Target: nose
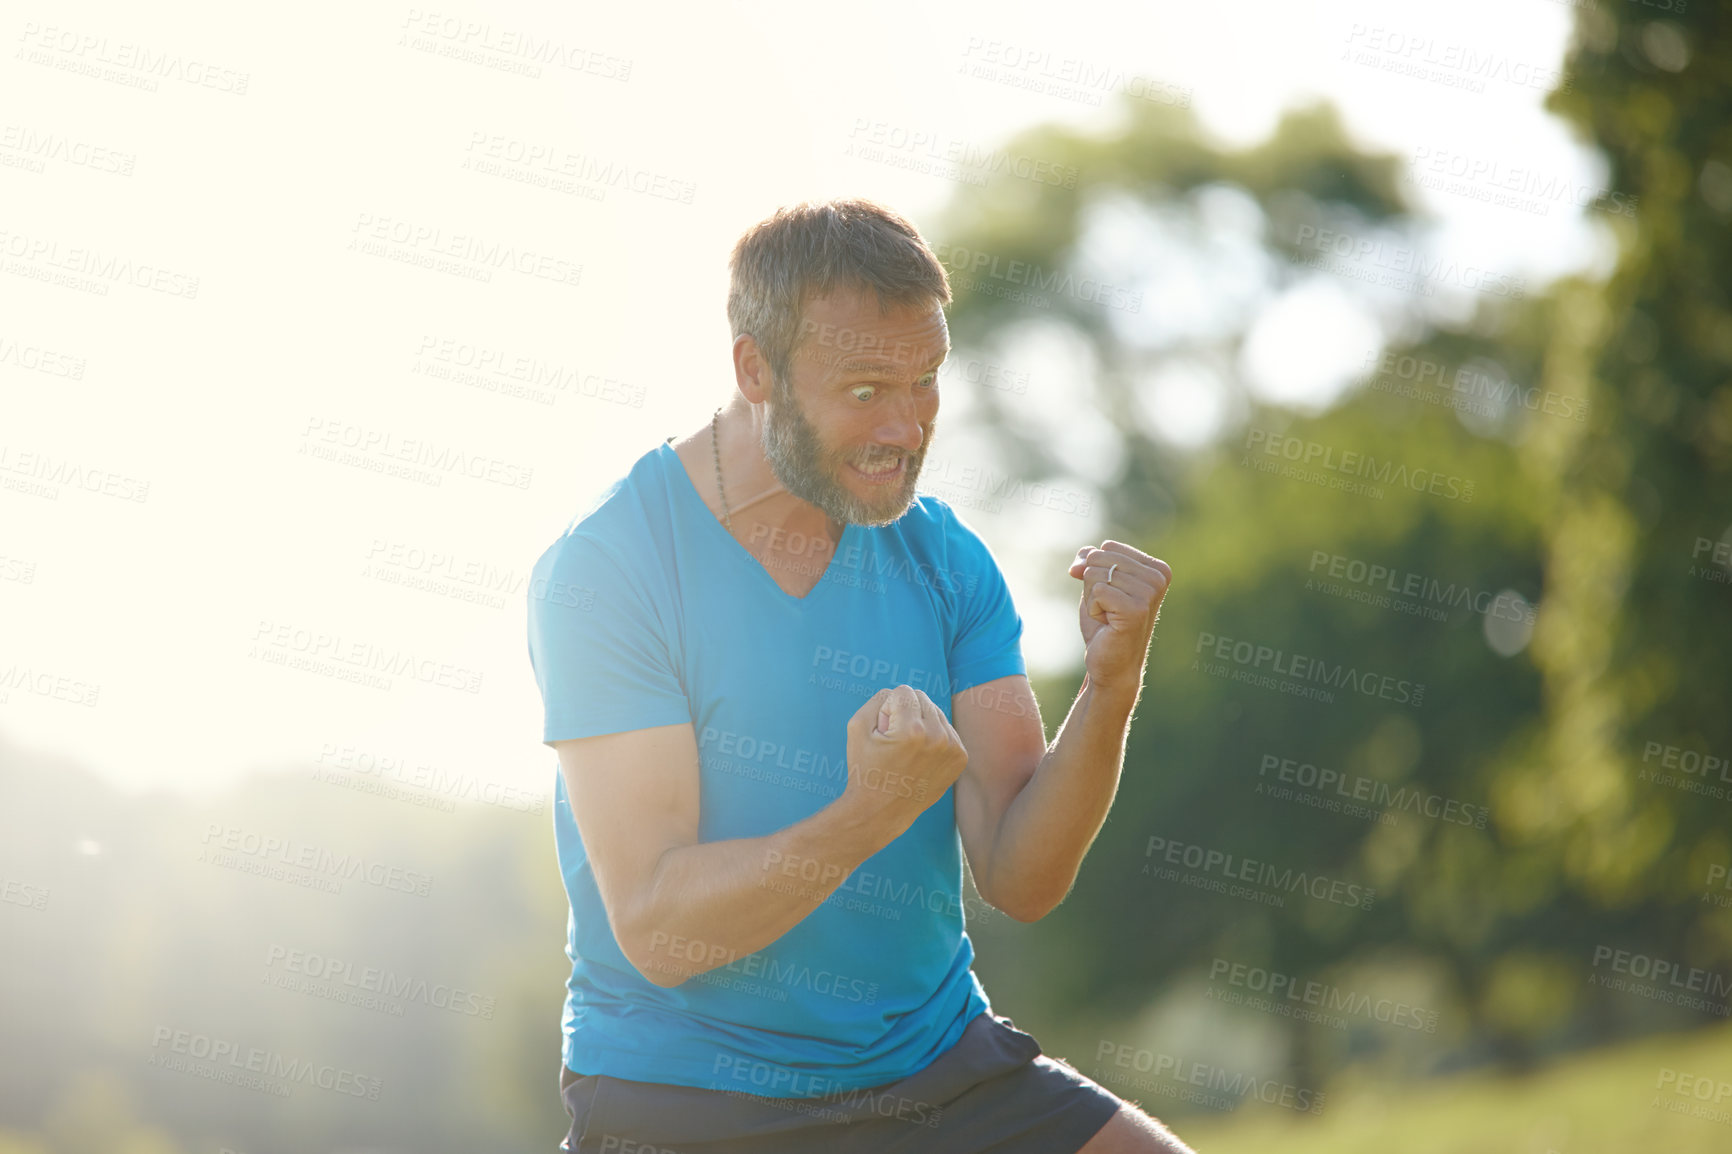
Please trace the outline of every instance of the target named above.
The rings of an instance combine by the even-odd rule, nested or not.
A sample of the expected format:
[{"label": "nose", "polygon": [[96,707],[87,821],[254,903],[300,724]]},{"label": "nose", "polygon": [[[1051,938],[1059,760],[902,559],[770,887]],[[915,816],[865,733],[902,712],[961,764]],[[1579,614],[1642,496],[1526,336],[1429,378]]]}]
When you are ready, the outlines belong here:
[{"label": "nose", "polygon": [[916,452],[923,442],[924,434],[921,418],[921,410],[912,397],[903,396],[887,409],[875,433],[875,440],[882,451],[894,447],[906,453]]}]

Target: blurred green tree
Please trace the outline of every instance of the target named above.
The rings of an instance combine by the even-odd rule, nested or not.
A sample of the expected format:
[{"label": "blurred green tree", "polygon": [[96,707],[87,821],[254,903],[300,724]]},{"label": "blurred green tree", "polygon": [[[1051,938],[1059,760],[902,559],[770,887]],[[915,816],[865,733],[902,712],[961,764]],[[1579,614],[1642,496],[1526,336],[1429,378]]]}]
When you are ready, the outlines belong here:
[{"label": "blurred green tree", "polygon": [[[1037,928],[983,932],[983,972],[997,969],[993,938],[1015,938],[1026,974],[1006,977],[1053,1020],[1120,1017],[1185,974],[1237,962],[1374,994],[1400,973],[1417,974],[1444,1018],[1439,1037],[1417,1053],[1431,1067],[1492,1058],[1523,1065],[1552,1048],[1713,1019],[1586,986],[1597,948],[1630,949],[1706,968],[1732,964],[1732,921],[1704,894],[1710,866],[1732,864],[1725,801],[1645,779],[1655,747],[1732,753],[1729,665],[1718,652],[1732,634],[1725,551],[1732,538],[1732,386],[1726,219],[1732,211],[1726,15],[1706,10],[1689,26],[1646,10],[1582,8],[1564,90],[1550,98],[1610,158],[1609,197],[1591,215],[1618,243],[1611,282],[1572,276],[1533,296],[1498,285],[1442,303],[1448,270],[1377,292],[1349,282],[1381,266],[1319,259],[1318,235],[1346,236],[1378,253],[1426,250],[1426,224],[1393,156],[1366,153],[1324,106],[1289,113],[1265,143],[1241,150],[1212,144],[1185,109],[1126,100],[1123,128],[1104,137],[1043,128],[1007,147],[1076,171],[1074,188],[1003,177],[959,192],[937,231],[956,295],[950,323],[960,353],[1023,368],[1037,334],[1063,328],[1074,354],[1062,390],[1111,419],[1114,471],[1101,483],[1104,529],[1174,564],[1117,805],[1069,901]],[[1336,280],[1377,323],[1389,356],[1362,364],[1358,385],[1317,416],[1255,400],[1246,357],[1259,315],[1322,278]],[[1290,895],[1276,907],[1145,877],[1150,848],[1179,843],[1376,889],[1369,908]],[[1422,704],[1341,693],[1329,704],[1209,675],[1214,637],[1423,683]],[[1039,414],[983,388],[975,408],[1012,473],[1032,481],[1076,472]],[[1215,442],[1184,451],[1163,440],[1148,418],[1147,394],[1176,377],[1220,392],[1227,418]],[[1341,1031],[1289,1020],[1294,1077],[1311,1080],[1388,1039],[1367,1021]],[[1450,482],[1442,496],[1396,483],[1377,497],[1337,485],[1349,453]],[[1424,590],[1461,592],[1436,620],[1383,595],[1410,577]],[[1335,773],[1334,790],[1273,791],[1287,759]],[[1104,307],[1066,275],[1143,291],[1143,310]],[[1398,805],[1381,818],[1331,811],[1347,785]],[[1267,474],[1275,444],[1325,462],[1307,478]],[[1337,561],[1387,573],[1381,584],[1328,579]],[[1402,804],[1424,797],[1454,803],[1448,819]],[[1050,713],[1076,683],[1043,687]]]}]

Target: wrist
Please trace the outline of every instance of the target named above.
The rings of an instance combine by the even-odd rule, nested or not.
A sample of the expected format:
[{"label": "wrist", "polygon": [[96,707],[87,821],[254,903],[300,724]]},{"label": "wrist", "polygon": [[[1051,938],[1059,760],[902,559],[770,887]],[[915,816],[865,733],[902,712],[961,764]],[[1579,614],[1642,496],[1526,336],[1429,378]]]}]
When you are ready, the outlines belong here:
[{"label": "wrist", "polygon": [[912,823],[912,817],[905,821],[896,809],[894,799],[850,787],[813,817],[818,823],[814,835],[832,856],[846,861],[848,870],[854,868],[890,843]]},{"label": "wrist", "polygon": [[1092,674],[1085,673],[1085,677],[1079,693],[1088,700],[1105,708],[1122,711],[1128,716],[1135,705],[1142,687],[1140,674],[1133,682],[1117,683],[1104,683],[1094,678]]}]

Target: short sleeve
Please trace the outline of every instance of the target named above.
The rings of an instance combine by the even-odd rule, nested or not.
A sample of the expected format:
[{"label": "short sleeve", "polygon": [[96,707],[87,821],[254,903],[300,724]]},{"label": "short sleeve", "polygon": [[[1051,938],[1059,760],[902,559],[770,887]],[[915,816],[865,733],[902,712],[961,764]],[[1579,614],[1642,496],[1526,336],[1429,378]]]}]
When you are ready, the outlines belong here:
[{"label": "short sleeve", "polygon": [[597,542],[580,534],[568,534],[552,545],[534,566],[528,590],[528,645],[530,659],[544,704],[543,743],[691,722],[689,702],[671,652],[664,621],[654,612],[640,584],[628,581],[622,569]]},{"label": "short sleeve", "polygon": [[950,513],[951,565],[957,577],[958,618],[950,649],[948,669],[952,694],[959,694],[974,686],[1003,677],[1027,673],[1020,645],[1023,626],[999,566],[983,539]]}]

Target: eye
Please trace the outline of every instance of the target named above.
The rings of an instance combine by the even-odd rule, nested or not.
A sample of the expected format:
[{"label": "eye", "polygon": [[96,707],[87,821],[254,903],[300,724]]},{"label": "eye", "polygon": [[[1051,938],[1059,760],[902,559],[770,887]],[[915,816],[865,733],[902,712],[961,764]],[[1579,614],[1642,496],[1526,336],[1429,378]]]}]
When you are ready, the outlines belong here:
[{"label": "eye", "polygon": [[[876,393],[877,385],[863,384],[850,387],[850,392],[859,400],[863,402],[870,401]],[[918,384],[921,389],[931,389],[936,387],[938,374],[934,372],[928,374],[919,380]]]}]

